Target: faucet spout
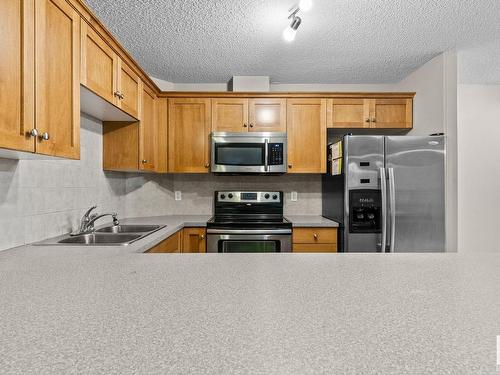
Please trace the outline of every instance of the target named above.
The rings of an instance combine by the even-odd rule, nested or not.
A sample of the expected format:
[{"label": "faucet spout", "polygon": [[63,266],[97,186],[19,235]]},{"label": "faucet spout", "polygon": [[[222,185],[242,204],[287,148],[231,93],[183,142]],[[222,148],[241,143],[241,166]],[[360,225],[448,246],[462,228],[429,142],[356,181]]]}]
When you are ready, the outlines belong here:
[{"label": "faucet spout", "polygon": [[110,216],[113,218],[113,223],[116,227],[119,223],[117,213],[108,213],[97,215],[99,214],[90,214],[91,211],[97,207],[94,206],[87,211],[84,215],[81,221],[78,231],[71,233],[72,236],[91,233],[95,232],[94,224],[97,220],[103,217]]}]

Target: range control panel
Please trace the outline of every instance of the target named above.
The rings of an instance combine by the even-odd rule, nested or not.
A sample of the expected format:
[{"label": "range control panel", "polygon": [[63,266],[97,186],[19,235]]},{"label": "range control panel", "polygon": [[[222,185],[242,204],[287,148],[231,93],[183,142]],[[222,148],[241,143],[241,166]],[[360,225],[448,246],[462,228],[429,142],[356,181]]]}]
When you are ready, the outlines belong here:
[{"label": "range control panel", "polygon": [[218,191],[216,195],[217,202],[238,203],[281,203],[281,193],[276,191],[256,192],[225,191]]}]

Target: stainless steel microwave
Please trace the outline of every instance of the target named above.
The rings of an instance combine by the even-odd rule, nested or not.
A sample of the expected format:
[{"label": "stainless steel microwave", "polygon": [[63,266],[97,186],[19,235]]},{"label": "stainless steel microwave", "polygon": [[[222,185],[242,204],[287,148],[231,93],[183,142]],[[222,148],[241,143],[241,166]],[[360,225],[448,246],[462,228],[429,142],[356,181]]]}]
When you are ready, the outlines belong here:
[{"label": "stainless steel microwave", "polygon": [[211,136],[211,171],[215,173],[249,174],[253,173],[260,174],[279,174],[286,173],[287,169],[287,137],[286,133],[272,132],[251,132],[247,133],[229,132],[213,132]]}]

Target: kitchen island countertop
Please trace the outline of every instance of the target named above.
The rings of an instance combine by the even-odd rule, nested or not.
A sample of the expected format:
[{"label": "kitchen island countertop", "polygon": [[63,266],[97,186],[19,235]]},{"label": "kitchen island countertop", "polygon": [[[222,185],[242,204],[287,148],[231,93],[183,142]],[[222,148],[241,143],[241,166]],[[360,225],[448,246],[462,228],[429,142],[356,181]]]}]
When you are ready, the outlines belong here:
[{"label": "kitchen island countertop", "polygon": [[[476,254],[472,256],[457,254],[143,254],[138,251],[147,244],[140,241],[127,247],[25,246],[0,253],[0,374],[57,374],[80,373],[107,374],[286,374],[350,373],[357,374],[442,374],[496,373],[496,336],[500,334],[500,254]],[[185,225],[201,224],[209,217],[129,219],[125,222],[170,224],[169,229],[156,232],[154,242]]]}]

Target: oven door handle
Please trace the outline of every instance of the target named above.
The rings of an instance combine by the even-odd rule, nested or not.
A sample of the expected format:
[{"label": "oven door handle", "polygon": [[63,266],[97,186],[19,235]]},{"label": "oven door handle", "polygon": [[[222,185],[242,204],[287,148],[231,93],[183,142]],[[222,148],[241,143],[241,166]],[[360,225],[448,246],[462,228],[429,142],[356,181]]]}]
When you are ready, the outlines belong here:
[{"label": "oven door handle", "polygon": [[289,229],[234,229],[216,229],[210,228],[205,231],[209,234],[243,234],[241,235],[250,234],[291,234],[293,230]]},{"label": "oven door handle", "polygon": [[267,172],[269,170],[268,157],[268,144],[269,140],[266,138],[264,143],[265,145],[265,159],[264,170]]}]

